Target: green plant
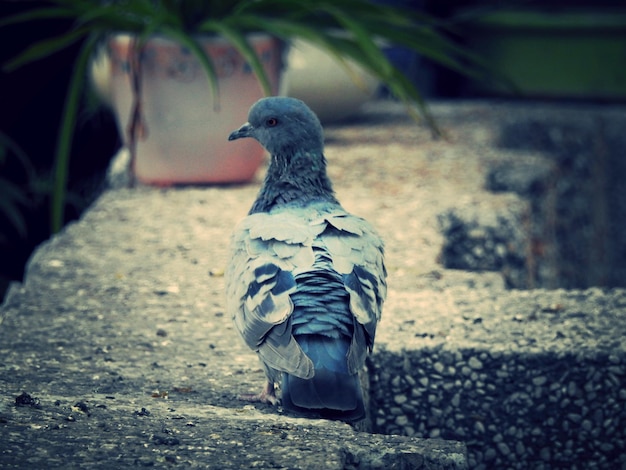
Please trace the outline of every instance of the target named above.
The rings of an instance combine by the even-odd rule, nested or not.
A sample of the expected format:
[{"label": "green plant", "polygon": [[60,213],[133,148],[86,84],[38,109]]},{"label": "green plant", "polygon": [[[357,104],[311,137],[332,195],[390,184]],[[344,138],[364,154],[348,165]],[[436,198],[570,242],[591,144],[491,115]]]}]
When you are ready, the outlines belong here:
[{"label": "green plant", "polygon": [[[70,82],[56,150],[54,186],[52,197],[51,218],[52,232],[58,231],[62,225],[70,147],[81,94],[84,90],[90,59],[109,34],[123,31],[136,35],[135,49],[137,58],[143,43],[153,35],[161,35],[177,41],[189,49],[199,60],[209,76],[210,90],[216,98],[220,94],[213,64],[193,35],[222,35],[232,43],[249,63],[266,94],[270,94],[270,86],[260,60],[246,39],[246,33],[264,31],[287,41],[298,37],[319,46],[335,57],[350,70],[345,61],[352,58],[388,87],[397,98],[409,105],[415,105],[435,133],[439,132],[419,92],[405,76],[389,62],[381,50],[380,44],[392,44],[406,47],[447,67],[472,76],[484,77],[486,69],[478,58],[449,40],[436,20],[418,12],[362,0],[77,0],[49,0],[46,5],[0,21],[0,25],[56,19],[72,20],[74,26],[63,35],[34,44],[5,66],[8,71],[47,56],[78,42],[82,43]],[[137,105],[129,126],[130,133],[128,141],[132,143],[140,121]],[[417,112],[410,106],[411,112],[417,116]]]},{"label": "green plant", "polygon": [[[29,190],[35,178],[35,171],[28,157],[18,145],[2,132],[0,132],[0,218],[4,218],[20,238],[25,238],[27,234],[27,225],[23,213],[24,208],[30,205],[31,201],[29,195]],[[16,184],[9,178],[4,176],[1,173],[11,156],[16,160],[26,179],[26,188]],[[5,234],[3,229],[0,233],[0,243],[4,241]]]}]

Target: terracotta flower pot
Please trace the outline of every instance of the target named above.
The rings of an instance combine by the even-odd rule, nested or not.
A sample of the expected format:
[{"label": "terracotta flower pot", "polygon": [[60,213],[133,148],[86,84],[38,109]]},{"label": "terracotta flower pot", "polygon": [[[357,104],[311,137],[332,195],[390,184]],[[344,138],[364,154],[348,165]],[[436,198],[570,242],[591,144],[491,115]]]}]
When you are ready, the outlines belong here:
[{"label": "terracotta flower pot", "polygon": [[[142,81],[141,104],[146,133],[138,142],[134,169],[137,180],[146,184],[167,185],[189,183],[224,183],[245,182],[251,180],[264,159],[263,149],[250,139],[228,142],[228,134],[246,120],[249,106],[264,95],[261,87],[246,60],[223,38],[202,38],[203,46],[214,62],[219,80],[219,106],[215,102],[210,91],[206,74],[199,63],[190,51],[174,42],[163,38],[155,38],[147,42],[142,54]],[[129,68],[129,51],[132,37],[120,34],[109,42],[110,74],[110,99],[116,113],[121,134],[126,136],[132,102]],[[282,65],[282,45],[278,40],[264,35],[253,35],[250,39],[262,60],[276,94]]]}]

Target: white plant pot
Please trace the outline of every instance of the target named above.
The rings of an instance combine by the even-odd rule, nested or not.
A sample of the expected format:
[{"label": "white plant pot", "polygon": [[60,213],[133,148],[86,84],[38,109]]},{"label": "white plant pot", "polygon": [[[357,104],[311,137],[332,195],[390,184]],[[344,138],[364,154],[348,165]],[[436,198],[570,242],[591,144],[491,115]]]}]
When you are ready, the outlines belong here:
[{"label": "white plant pot", "polygon": [[[264,159],[264,150],[250,138],[229,143],[228,134],[245,122],[250,105],[263,96],[261,87],[246,61],[226,40],[219,38],[202,38],[202,45],[213,60],[219,79],[219,107],[211,95],[206,74],[197,60],[187,49],[168,39],[157,38],[147,41],[142,54],[142,111],[147,133],[143,139],[138,139],[134,173],[135,178],[144,184],[169,185],[183,183],[224,183],[245,182],[251,180]],[[108,94],[116,114],[120,133],[125,137],[132,105],[128,56],[131,40],[129,35],[117,35],[109,42],[110,81]],[[282,45],[278,40],[264,35],[254,35],[249,38],[262,59],[276,94],[278,90],[282,61]]]},{"label": "white plant pot", "polygon": [[[305,101],[324,123],[339,121],[357,113],[362,105],[373,98],[378,88],[380,82],[361,67],[350,61],[342,64],[328,53],[308,42],[296,39],[291,45],[287,58],[288,66],[284,72],[282,89],[284,94]],[[346,63],[350,70],[349,74],[345,67]]]}]

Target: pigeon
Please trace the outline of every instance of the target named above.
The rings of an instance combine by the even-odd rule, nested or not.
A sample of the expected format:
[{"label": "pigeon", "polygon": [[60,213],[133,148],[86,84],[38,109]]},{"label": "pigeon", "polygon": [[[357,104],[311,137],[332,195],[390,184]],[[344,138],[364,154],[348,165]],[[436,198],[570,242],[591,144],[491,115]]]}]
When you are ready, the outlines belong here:
[{"label": "pigeon", "polygon": [[[371,352],[386,293],[386,274],[383,242],[368,222],[347,212],[336,199],[327,171],[323,147],[323,129],[317,117],[301,100],[287,97],[268,97],[258,101],[250,109],[247,122],[230,134],[229,140],[253,137],[270,153],[270,162],[264,182],[247,216],[237,224],[232,235],[230,261],[225,274],[228,311],[245,343],[258,354],[268,381],[261,393],[243,398],[274,404],[281,403],[285,410],[352,422],[365,418],[364,398],[359,376],[367,356]],[[277,385],[281,392],[281,401],[276,394]]]}]

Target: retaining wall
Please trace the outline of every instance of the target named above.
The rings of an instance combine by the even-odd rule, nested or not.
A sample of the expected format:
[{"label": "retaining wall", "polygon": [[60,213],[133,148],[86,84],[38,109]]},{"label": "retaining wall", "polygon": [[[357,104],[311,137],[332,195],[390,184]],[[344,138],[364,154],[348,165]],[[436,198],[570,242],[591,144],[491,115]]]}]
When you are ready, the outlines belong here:
[{"label": "retaining wall", "polygon": [[[626,290],[543,291],[502,291],[456,288],[452,299],[441,299],[449,307],[435,313],[437,319],[426,324],[409,324],[391,334],[394,339],[374,355],[372,363],[374,430],[381,433],[460,440],[467,444],[469,467],[479,469],[626,468]],[[441,293],[431,292],[433,298],[441,297]]]}]

